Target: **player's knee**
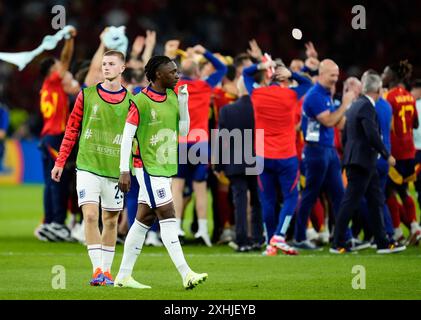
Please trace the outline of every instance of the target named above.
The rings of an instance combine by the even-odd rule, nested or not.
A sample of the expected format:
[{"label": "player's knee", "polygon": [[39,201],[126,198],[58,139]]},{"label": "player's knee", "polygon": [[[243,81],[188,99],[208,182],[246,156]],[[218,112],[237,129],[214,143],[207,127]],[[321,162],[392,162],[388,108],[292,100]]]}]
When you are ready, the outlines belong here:
[{"label": "player's knee", "polygon": [[98,219],[98,214],[95,212],[85,212],[84,214],[84,218],[85,224],[93,224],[98,225],[99,217]]},{"label": "player's knee", "polygon": [[103,216],[103,225],[105,228],[112,229],[117,227],[118,223],[118,216],[113,216],[107,217]]},{"label": "player's knee", "polygon": [[144,216],[139,218],[139,220],[137,217],[137,220],[143,224],[148,226],[152,226],[153,222],[154,224],[155,219],[155,215],[150,215],[148,216]]},{"label": "player's knee", "polygon": [[157,215],[159,220],[163,220],[173,218],[175,218],[175,211],[173,206],[171,202],[170,204],[165,205],[157,208],[156,209],[155,211]]}]

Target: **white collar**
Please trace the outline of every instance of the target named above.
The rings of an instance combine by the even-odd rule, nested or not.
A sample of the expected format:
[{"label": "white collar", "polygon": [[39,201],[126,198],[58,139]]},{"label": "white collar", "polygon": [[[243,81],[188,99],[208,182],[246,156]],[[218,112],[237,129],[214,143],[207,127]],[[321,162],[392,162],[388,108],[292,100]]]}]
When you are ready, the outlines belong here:
[{"label": "white collar", "polygon": [[375,102],[373,98],[367,95],[363,95],[367,98],[368,98],[374,108],[375,105]]}]

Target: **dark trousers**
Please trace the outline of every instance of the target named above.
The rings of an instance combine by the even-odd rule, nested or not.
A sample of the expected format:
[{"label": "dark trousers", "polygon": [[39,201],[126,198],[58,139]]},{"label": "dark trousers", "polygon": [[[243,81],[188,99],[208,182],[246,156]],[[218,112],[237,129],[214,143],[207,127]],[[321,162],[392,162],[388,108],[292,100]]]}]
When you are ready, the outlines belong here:
[{"label": "dark trousers", "polygon": [[334,233],[334,246],[339,247],[346,247],[346,232],[350,221],[353,215],[359,208],[362,200],[365,196],[367,203],[371,228],[378,248],[386,248],[389,242],[386,235],[383,217],[384,194],[382,192],[378,173],[376,169],[368,170],[362,167],[353,165],[347,167],[346,170],[348,181],[348,185],[346,189],[336,221]]},{"label": "dark trousers", "polygon": [[[240,246],[246,245],[251,242],[256,243],[263,243],[264,239],[263,234],[263,225],[261,207],[258,196],[257,183],[257,176],[235,175],[233,176],[229,176],[233,195],[233,200],[235,208],[235,221],[236,243]],[[252,238],[248,239],[247,214],[247,191],[250,191],[250,201],[252,209],[251,216],[251,232]]]},{"label": "dark trousers", "polygon": [[[303,163],[305,171],[306,185],[302,193],[301,201],[298,212],[295,227],[295,241],[306,241],[306,230],[310,213],[320,194],[321,190],[326,190],[333,203],[334,216],[336,217],[339,211],[341,201],[343,196],[344,190],[342,179],[340,161],[338,157],[336,149],[313,144],[308,144],[304,149],[304,154]],[[348,236],[351,237],[351,231],[348,229]]]},{"label": "dark trousers", "polygon": [[44,223],[50,223],[54,222],[60,224],[64,224],[66,218],[67,208],[67,203],[69,195],[68,189],[69,177],[69,173],[65,168],[61,177],[61,181],[57,183],[51,179],[51,171],[54,167],[56,156],[59,150],[63,135],[46,135],[41,140],[40,146],[42,157],[43,168],[45,188],[44,189]]}]

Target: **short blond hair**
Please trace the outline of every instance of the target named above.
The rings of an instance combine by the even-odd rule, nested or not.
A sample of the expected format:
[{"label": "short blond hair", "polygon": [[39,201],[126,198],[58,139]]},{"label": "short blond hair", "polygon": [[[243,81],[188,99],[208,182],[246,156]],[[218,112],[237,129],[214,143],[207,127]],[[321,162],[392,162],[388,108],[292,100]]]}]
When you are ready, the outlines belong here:
[{"label": "short blond hair", "polygon": [[116,50],[108,50],[110,51],[106,51],[103,55],[104,56],[116,56],[120,58],[124,63],[125,61],[125,56],[123,52]]}]

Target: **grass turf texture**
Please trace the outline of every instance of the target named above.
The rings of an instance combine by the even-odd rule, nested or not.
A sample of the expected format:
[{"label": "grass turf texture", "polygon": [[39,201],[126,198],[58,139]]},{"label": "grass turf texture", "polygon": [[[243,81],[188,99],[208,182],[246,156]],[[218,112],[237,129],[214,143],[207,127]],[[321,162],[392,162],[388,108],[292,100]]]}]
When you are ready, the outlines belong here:
[{"label": "grass turf texture", "polygon": [[[0,299],[151,299],[155,300],[174,299],[308,299],[419,299],[421,295],[421,280],[420,276],[421,248],[413,246],[403,253],[392,255],[380,256],[370,249],[354,255],[338,256],[329,254],[326,246],[322,252],[307,253],[303,252],[298,256],[288,256],[264,257],[259,253],[236,254],[226,246],[215,246],[211,248],[191,245],[184,247],[186,258],[193,270],[210,274],[208,280],[191,291],[184,290],[180,277],[164,248],[144,247],[135,267],[134,278],[141,282],[152,286],[151,290],[122,289],[109,287],[89,287],[88,282],[91,275],[91,266],[85,247],[75,243],[46,243],[36,240],[32,232],[39,222],[42,211],[42,186],[26,186],[0,187]],[[366,290],[356,290],[352,289],[352,267],[360,264],[366,268]],[[66,268],[66,290],[56,290],[52,288],[52,267],[59,264]],[[118,245],[113,266],[113,275],[117,272],[123,254],[123,246]]]}]

